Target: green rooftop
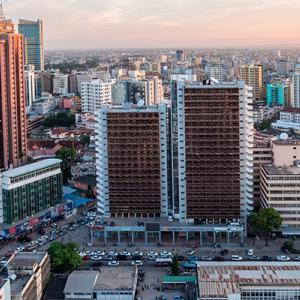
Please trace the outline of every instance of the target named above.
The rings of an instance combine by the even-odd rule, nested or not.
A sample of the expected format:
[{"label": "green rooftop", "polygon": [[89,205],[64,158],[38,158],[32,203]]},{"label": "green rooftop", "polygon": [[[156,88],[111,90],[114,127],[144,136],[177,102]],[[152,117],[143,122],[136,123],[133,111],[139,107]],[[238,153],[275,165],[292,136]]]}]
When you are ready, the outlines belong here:
[{"label": "green rooftop", "polygon": [[191,276],[174,276],[164,275],[162,278],[162,283],[166,284],[179,283],[196,283],[197,280],[195,275]]}]

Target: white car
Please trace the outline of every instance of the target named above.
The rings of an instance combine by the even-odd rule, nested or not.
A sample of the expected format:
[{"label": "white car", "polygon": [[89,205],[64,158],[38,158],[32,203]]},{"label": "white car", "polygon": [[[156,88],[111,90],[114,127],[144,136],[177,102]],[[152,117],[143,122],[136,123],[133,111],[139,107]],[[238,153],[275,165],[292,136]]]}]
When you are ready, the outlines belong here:
[{"label": "white car", "polygon": [[231,260],[234,261],[242,261],[243,259],[241,256],[237,255],[232,255]]},{"label": "white car", "polygon": [[18,247],[17,249],[16,247],[16,252],[21,252],[25,250],[25,248],[23,247]]},{"label": "white car", "polygon": [[105,256],[105,252],[103,251],[97,250],[95,253],[100,256]]},{"label": "white car", "polygon": [[126,251],[124,251],[120,253],[120,255],[127,256],[131,256],[131,253]]},{"label": "white car", "polygon": [[290,257],[283,255],[279,256],[276,257],[277,261],[290,261]]},{"label": "white car", "polygon": [[154,251],[149,251],[147,254],[147,256],[154,257],[152,256],[156,256],[157,258],[158,254],[158,253]]},{"label": "white car", "polygon": [[164,258],[167,257],[171,257],[172,255],[172,253],[167,251],[162,251],[161,253],[160,251],[160,256]]},{"label": "white car", "polygon": [[248,257],[249,256],[253,256],[254,252],[254,249],[249,249],[247,252]]},{"label": "white car", "polygon": [[78,253],[80,257],[85,257],[86,256],[86,252],[80,252]]},{"label": "white car", "polygon": [[86,251],[86,256],[93,256],[96,254],[92,251]]},{"label": "white car", "polygon": [[120,263],[117,261],[110,261],[109,263],[108,261],[108,266],[119,266]]},{"label": "white car", "polygon": [[143,261],[139,260],[135,260],[137,261],[132,261],[131,264],[133,266],[142,266],[143,265]]},{"label": "white car", "polygon": [[138,251],[136,251],[131,254],[134,256],[143,256],[143,253]]},{"label": "white car", "polygon": [[117,256],[117,253],[112,251],[111,250],[108,254],[108,256]]},{"label": "white car", "polygon": [[210,261],[213,259],[211,257],[207,256],[202,256],[201,259],[203,261]]},{"label": "white car", "polygon": [[93,261],[98,261],[102,260],[102,257],[95,255],[96,256],[92,256],[91,259]]}]

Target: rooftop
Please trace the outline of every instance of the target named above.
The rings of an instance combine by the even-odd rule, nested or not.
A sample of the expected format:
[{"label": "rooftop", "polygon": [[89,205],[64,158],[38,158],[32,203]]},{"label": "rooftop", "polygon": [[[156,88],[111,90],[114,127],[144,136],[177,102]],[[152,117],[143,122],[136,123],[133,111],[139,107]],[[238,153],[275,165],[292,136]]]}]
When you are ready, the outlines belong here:
[{"label": "rooftop", "polygon": [[255,286],[268,286],[273,287],[277,286],[282,288],[285,286],[296,286],[299,290],[300,282],[300,262],[252,262],[202,262],[198,263],[198,268],[197,272],[200,297],[226,297],[232,294],[239,294],[242,287]]},{"label": "rooftop", "polygon": [[9,269],[14,269],[28,267],[32,267],[36,264],[39,264],[44,258],[46,254],[47,253],[41,252],[19,252],[9,260],[8,265]]},{"label": "rooftop", "polygon": [[263,167],[269,176],[270,175],[299,175],[300,177],[300,167],[293,166],[283,167],[277,167],[273,165],[264,165]]},{"label": "rooftop", "polygon": [[9,170],[2,173],[2,176],[11,177],[15,177],[23,175],[40,170],[54,165],[59,164],[62,162],[60,159],[46,159],[41,161],[30,164],[20,167]]},{"label": "rooftop", "polygon": [[131,290],[133,289],[136,278],[135,273],[136,272],[136,268],[131,268],[127,266],[126,267],[106,268],[102,268],[102,270],[97,279],[94,289],[103,291],[108,290],[110,291],[115,290]]},{"label": "rooftop", "polygon": [[69,276],[67,280],[67,282],[64,289],[64,293],[92,293],[93,289],[99,273],[98,271],[92,271],[76,270],[78,271],[73,271]]}]

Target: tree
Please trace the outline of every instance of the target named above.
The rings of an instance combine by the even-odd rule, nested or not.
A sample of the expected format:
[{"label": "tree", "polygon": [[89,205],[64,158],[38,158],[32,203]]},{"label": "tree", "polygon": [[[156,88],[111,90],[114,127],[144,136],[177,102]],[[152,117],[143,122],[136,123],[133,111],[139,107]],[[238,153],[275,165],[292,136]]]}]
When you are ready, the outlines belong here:
[{"label": "tree", "polygon": [[280,215],[277,211],[272,208],[263,208],[256,212],[252,212],[248,218],[249,224],[253,230],[257,233],[261,233],[265,235],[266,241],[266,246],[268,246],[268,240],[270,233],[274,230],[278,229],[282,222],[281,216]]},{"label": "tree", "polygon": [[66,127],[70,127],[74,125],[75,125],[75,115],[64,111],[62,111],[60,112],[51,114],[42,122],[43,126],[48,127],[54,127],[59,126]]},{"label": "tree", "polygon": [[60,273],[67,273],[71,272],[77,267],[81,264],[81,258],[76,251],[76,248],[78,248],[78,245],[74,243],[63,244],[59,242],[53,242],[50,246],[48,250],[48,252],[50,256],[51,266],[53,270],[54,271]]},{"label": "tree", "polygon": [[284,248],[290,251],[294,249],[294,245],[292,241],[285,241],[283,245],[283,249]]},{"label": "tree", "polygon": [[178,276],[179,274],[179,264],[177,256],[175,255],[174,257],[173,255],[171,267],[171,271],[173,275]]},{"label": "tree", "polygon": [[268,119],[264,119],[259,125],[259,129],[262,130],[270,128],[273,121],[274,120]]},{"label": "tree", "polygon": [[70,178],[71,180],[72,175],[71,174],[71,166],[73,162],[77,155],[76,150],[73,148],[71,148],[63,147],[56,152],[56,157],[62,160],[62,167],[63,179],[64,183],[67,183]]},{"label": "tree", "polygon": [[90,136],[88,135],[85,135],[81,136],[80,140],[83,145],[87,145],[90,144]]}]

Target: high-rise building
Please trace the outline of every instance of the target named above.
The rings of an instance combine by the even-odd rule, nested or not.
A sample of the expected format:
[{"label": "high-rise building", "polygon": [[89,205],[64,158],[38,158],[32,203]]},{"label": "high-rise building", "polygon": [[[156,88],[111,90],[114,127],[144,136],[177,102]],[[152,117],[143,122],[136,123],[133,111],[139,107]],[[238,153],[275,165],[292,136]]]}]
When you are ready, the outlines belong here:
[{"label": "high-rise building", "polygon": [[285,94],[284,89],[285,91],[285,87],[283,84],[277,83],[268,83],[266,86],[266,102],[268,106],[283,106],[285,101]]},{"label": "high-rise building", "polygon": [[26,157],[27,150],[26,117],[26,95],[24,69],[24,46],[23,35],[14,33],[14,26],[11,20],[5,20],[2,13],[2,19],[0,19],[0,93],[1,97],[0,116],[0,169],[6,169],[12,165],[17,167]]},{"label": "high-rise building", "polygon": [[300,108],[300,73],[294,73],[292,77],[292,89],[291,104],[293,108]]},{"label": "high-rise building", "polygon": [[176,61],[181,62],[187,61],[185,60],[187,59],[186,52],[183,50],[176,50]]},{"label": "high-rise building", "polygon": [[178,152],[178,187],[179,217],[182,222],[221,223],[233,220],[241,220],[245,225],[247,214],[252,210],[253,202],[253,124],[251,90],[242,80],[236,83],[211,85],[196,83],[188,85],[181,81],[177,83],[177,120],[178,140],[176,152]]},{"label": "high-rise building", "polygon": [[25,48],[26,50],[25,63],[28,64],[34,65],[36,71],[40,70],[44,70],[44,51],[43,28],[43,22],[40,20],[33,21],[27,20],[19,20],[18,29],[19,33],[24,36]]},{"label": "high-rise building", "polygon": [[26,109],[28,113],[30,111],[32,106],[35,101],[36,93],[35,89],[36,87],[36,82],[35,84],[36,78],[33,65],[28,65],[25,72],[25,76],[26,92]]},{"label": "high-rise building", "polygon": [[94,114],[103,104],[109,104],[109,106],[112,102],[112,84],[114,84],[110,81],[105,82],[98,79],[93,79],[92,81],[88,82],[83,82],[81,85],[81,98],[82,112],[86,112]]},{"label": "high-rise building", "polygon": [[251,87],[252,87],[252,89],[253,99],[257,101],[261,100],[263,96],[263,66],[261,65],[243,65],[241,68],[241,79],[245,81],[245,83]]},{"label": "high-rise building", "polygon": [[53,94],[62,94],[64,95],[68,93],[69,89],[69,75],[67,74],[56,74],[53,78]]},{"label": "high-rise building", "polygon": [[226,71],[223,65],[221,64],[210,64],[212,65],[207,65],[205,69],[206,73],[208,78],[213,78],[219,81],[219,82],[223,82],[226,78]]},{"label": "high-rise building", "polygon": [[167,177],[168,173],[167,162],[167,108],[165,104],[151,107],[135,107],[128,105],[121,108],[110,108],[104,104],[98,112],[98,121],[96,127],[96,144],[97,154],[96,158],[97,180],[97,189],[98,209],[102,214],[118,217],[155,217],[168,215],[168,181]]}]

